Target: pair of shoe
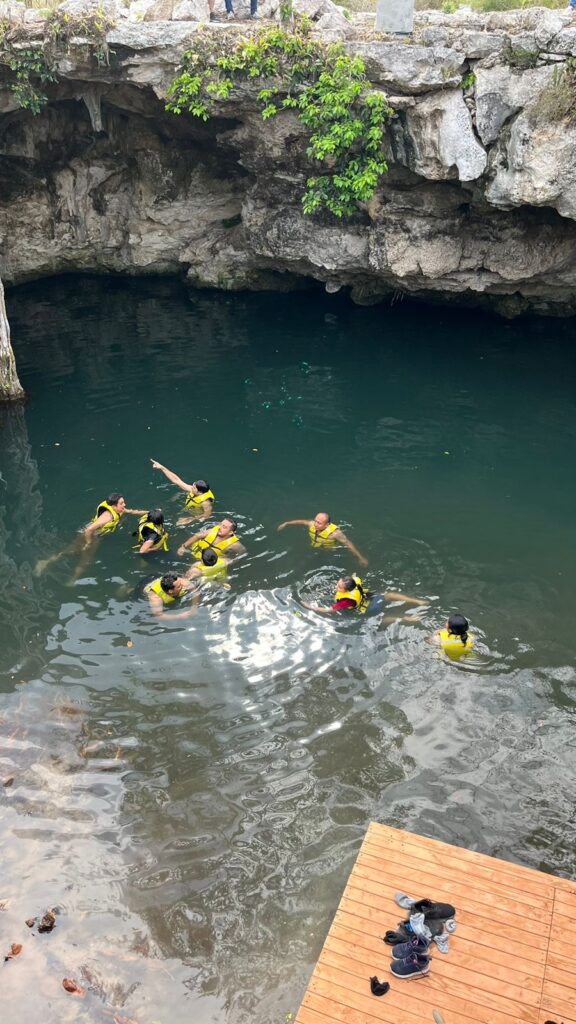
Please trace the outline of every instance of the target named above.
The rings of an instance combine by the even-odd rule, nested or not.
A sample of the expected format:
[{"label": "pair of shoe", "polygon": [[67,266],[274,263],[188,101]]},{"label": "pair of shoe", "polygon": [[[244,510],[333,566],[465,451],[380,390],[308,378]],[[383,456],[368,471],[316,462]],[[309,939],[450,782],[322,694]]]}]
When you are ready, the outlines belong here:
[{"label": "pair of shoe", "polygon": [[405,980],[426,975],[429,970],[431,957],[417,953],[413,953],[403,959],[393,960],[390,966],[390,969],[394,976],[400,979]]},{"label": "pair of shoe", "polygon": [[428,954],[429,943],[419,936],[415,936],[406,942],[396,945],[392,950],[392,956],[393,960],[390,966],[391,972],[400,979],[407,979],[424,975],[428,973],[431,958]]}]

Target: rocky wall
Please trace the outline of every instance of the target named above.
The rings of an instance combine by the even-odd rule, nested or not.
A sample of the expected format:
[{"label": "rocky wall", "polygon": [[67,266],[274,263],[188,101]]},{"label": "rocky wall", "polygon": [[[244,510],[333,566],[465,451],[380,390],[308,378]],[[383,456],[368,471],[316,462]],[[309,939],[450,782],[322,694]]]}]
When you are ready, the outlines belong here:
[{"label": "rocky wall", "polygon": [[[492,15],[419,13],[412,38],[404,40],[374,35],[371,15],[347,16],[329,0],[299,0],[321,38],[341,39],[349,51],[361,54],[374,87],[385,90],[396,113],[387,135],[389,170],[372,201],[345,223],[328,216],[304,217],[300,200],[309,171],[303,127],[290,111],[264,123],[255,97],[257,89],[243,85],[206,123],[165,112],[165,100],[181,56],[198,31],[243,33],[251,27],[240,17],[236,23],[210,22],[204,0],[138,0],[127,7],[102,4],[112,25],[106,33],[107,61],[98,62],[81,32],[57,50],[57,81],[45,85],[49,101],[36,116],[18,106],[11,86],[15,77],[0,53],[0,277],[8,284],[68,271],[185,275],[192,285],[229,289],[296,288],[313,279],[333,291],[348,287],[356,302],[374,302],[400,292],[427,300],[484,306],[512,316],[527,310],[564,315],[576,313],[576,127],[566,120],[541,119],[537,100],[576,51],[576,18],[569,12],[534,9]],[[46,35],[46,18],[18,3],[0,3],[0,23],[14,47],[26,48]],[[69,0],[60,8],[76,19],[91,6]],[[273,0],[260,7],[267,19],[277,16]]]}]

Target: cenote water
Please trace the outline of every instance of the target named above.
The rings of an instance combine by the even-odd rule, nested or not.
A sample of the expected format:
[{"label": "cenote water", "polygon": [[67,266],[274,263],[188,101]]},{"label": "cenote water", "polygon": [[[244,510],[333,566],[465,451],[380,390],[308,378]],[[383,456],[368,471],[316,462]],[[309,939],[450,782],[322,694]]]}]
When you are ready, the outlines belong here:
[{"label": "cenote water", "polygon": [[[576,532],[576,352],[574,324],[555,320],[507,321],[400,304],[364,309],[313,292],[290,295],[189,294],[177,284],[70,278],[27,286],[8,295],[15,350],[29,401],[23,409],[2,410],[0,455],[1,647],[0,759],[1,787],[2,940],[25,948],[3,971],[3,1021],[10,1024],[41,1014],[43,1021],[281,1024],[296,1011],[369,820],[373,819],[559,874],[574,874]],[[181,494],[150,466],[154,457],[189,480],[205,476],[217,495],[217,515],[234,514],[249,556],[236,568],[230,591],[211,594],[192,619],[168,624],[152,617],[140,591],[142,579],[191,564],[175,552],[191,530],[175,528]],[[370,560],[363,577],[372,590],[396,588],[430,600],[415,625],[323,616],[301,608],[300,598],[329,601],[340,572],[356,568],[346,551],[313,552],[302,527],[276,532],[278,522],[327,510]],[[146,564],[131,550],[133,519],[101,543],[75,583],[73,557],[34,577],[35,562],[64,547],[112,490],[121,490],[132,508],[163,507],[171,523],[171,551]],[[451,664],[424,641],[454,610],[467,614],[477,639],[475,658]],[[54,906],[60,911],[51,935],[29,932],[23,921]],[[62,977],[76,978],[88,991],[81,1002],[62,991]]]}]

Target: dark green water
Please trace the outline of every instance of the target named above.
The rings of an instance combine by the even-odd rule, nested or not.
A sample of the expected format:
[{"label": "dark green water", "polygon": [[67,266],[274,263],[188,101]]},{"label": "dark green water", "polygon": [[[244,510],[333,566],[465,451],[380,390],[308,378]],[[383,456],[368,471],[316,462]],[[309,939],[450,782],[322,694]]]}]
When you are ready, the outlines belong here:
[{"label": "dark green water", "polygon": [[[16,354],[29,401],[24,411],[2,412],[0,458],[1,645],[0,775],[15,781],[1,792],[2,897],[12,900],[0,920],[4,944],[24,942],[23,954],[3,972],[3,1021],[16,1024],[42,1009],[43,1021],[110,1021],[116,1012],[139,1022],[273,1024],[296,1010],[368,822],[374,819],[560,874],[576,873],[574,798],[576,491],[576,327],[556,320],[507,323],[477,316],[401,306],[360,309],[319,296],[189,296],[176,285],[71,278],[28,286],[8,296]],[[191,480],[205,475],[217,494],[217,512],[236,515],[249,556],[237,569],[230,592],[213,598],[189,621],[167,625],[152,620],[136,588],[152,570],[131,552],[130,526],[103,540],[84,576],[70,587],[74,561],[63,561],[37,579],[31,566],[68,542],[107,492],[119,488],[133,507],[163,506],[174,522],[181,507],[174,488],[149,466],[153,456]],[[298,591],[328,598],[340,572],[354,567],[344,552],[312,553],[301,528],[276,533],[277,522],[327,509],[371,560],[365,578],[373,590],[393,586],[431,599],[419,626],[329,620],[299,609]],[[423,640],[453,610],[462,610],[472,622],[481,655],[462,666],[445,662]],[[53,904],[62,910],[50,937],[29,934],[23,921]],[[159,556],[156,567],[188,566],[174,551],[190,530],[172,531],[172,554]],[[61,990],[61,977],[83,978],[89,994],[79,1003]]]}]

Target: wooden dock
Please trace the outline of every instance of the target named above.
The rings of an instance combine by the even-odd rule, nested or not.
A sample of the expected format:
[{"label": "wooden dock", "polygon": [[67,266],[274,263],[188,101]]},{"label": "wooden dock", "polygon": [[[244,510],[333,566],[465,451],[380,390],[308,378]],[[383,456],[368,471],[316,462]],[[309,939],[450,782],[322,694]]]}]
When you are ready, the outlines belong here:
[{"label": "wooden dock", "polygon": [[[294,1024],[426,1024],[434,1024],[434,1010],[446,1024],[576,1024],[576,952],[574,934],[576,918],[576,883],[373,822],[369,827]],[[390,972],[390,948],[381,941],[385,932],[407,916],[392,899],[397,891],[455,905],[457,930],[449,939],[449,954],[443,955],[433,946],[429,975],[407,980],[396,979]],[[369,977],[391,982],[389,992],[381,997],[371,995]]]}]

